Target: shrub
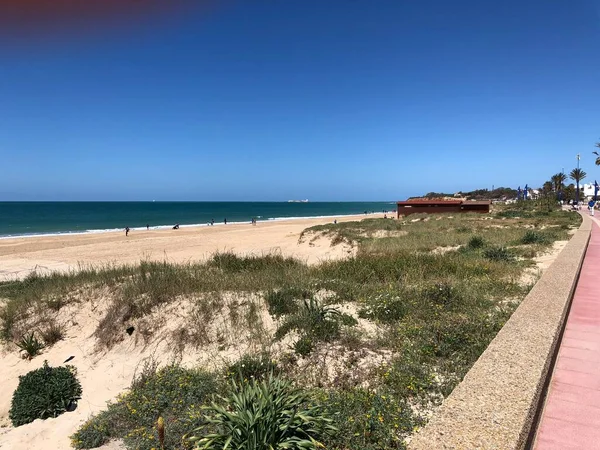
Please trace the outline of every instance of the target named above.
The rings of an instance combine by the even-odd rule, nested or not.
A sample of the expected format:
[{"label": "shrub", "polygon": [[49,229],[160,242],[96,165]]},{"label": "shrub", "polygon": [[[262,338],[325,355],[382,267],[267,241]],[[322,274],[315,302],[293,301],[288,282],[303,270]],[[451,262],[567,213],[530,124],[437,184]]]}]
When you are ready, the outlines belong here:
[{"label": "shrub", "polygon": [[508,251],[505,247],[498,246],[496,247],[491,247],[485,250],[483,254],[485,258],[494,261],[510,261],[514,259],[514,257],[512,253]]},{"label": "shrub", "polygon": [[485,242],[483,238],[480,236],[472,236],[468,242],[467,247],[470,249],[477,249],[481,248],[485,246]]},{"label": "shrub", "polygon": [[461,298],[459,290],[454,288],[451,284],[447,283],[438,283],[434,285],[427,288],[423,290],[423,296],[434,303],[440,305],[447,305],[456,304]]},{"label": "shrub", "polygon": [[317,440],[334,429],[331,425],[331,420],[324,415],[322,408],[313,404],[306,393],[292,387],[289,382],[277,377],[270,376],[268,379],[239,384],[233,381],[231,387],[232,393],[227,397],[221,397],[221,405],[213,404],[207,408],[206,421],[216,427],[216,432],[208,434],[203,426],[196,429],[196,434],[204,437],[192,437],[191,441],[195,441],[198,449],[214,450],[227,448],[238,449],[277,449],[294,448],[315,449],[323,447]]},{"label": "shrub", "polygon": [[404,299],[396,292],[383,292],[368,300],[367,304],[359,310],[359,317],[375,320],[385,323],[392,323],[400,320],[408,313],[408,302]]},{"label": "shrub", "polygon": [[228,375],[233,376],[241,380],[262,379],[270,374],[273,374],[278,372],[277,364],[271,359],[270,355],[266,353],[263,353],[259,355],[245,355],[240,359],[228,367],[227,371]]},{"label": "shrub", "polygon": [[309,352],[317,342],[329,342],[339,337],[342,325],[347,325],[351,326],[357,323],[355,319],[347,314],[343,314],[336,308],[322,304],[313,298],[303,300],[303,305],[299,309],[297,313],[287,316],[285,320],[277,330],[275,334],[276,339],[281,339],[291,331],[299,331],[301,338],[305,337],[306,339],[298,341],[295,346],[301,353],[304,357]]},{"label": "shrub", "polygon": [[29,423],[37,419],[44,419],[57,416],[72,408],[81,396],[82,391],[81,386],[76,377],[76,369],[72,366],[50,367],[45,360],[43,367],[29,372],[25,375],[20,377],[18,386],[13,395],[9,416],[14,427]]},{"label": "shrub", "polygon": [[186,448],[184,437],[203,422],[201,408],[211,394],[220,392],[221,387],[215,375],[202,370],[186,369],[176,365],[167,366],[153,373],[152,364],[148,366],[134,381],[129,392],[119,396],[115,403],[109,404],[106,410],[88,420],[71,438],[72,446],[78,449],[94,448],[104,444],[111,439],[122,439],[127,449],[148,450],[158,447],[158,432],[156,427],[159,416],[163,418],[165,426],[165,448]]},{"label": "shrub", "polygon": [[293,288],[283,288],[277,291],[271,290],[264,296],[267,303],[269,312],[272,315],[279,317],[286,314],[291,314],[297,312],[299,307],[299,299],[307,299],[311,297],[313,293],[301,289],[292,287]]},{"label": "shrub", "polygon": [[20,341],[16,344],[21,350],[25,350],[31,358],[39,354],[42,349],[44,348],[44,344],[38,340],[35,336],[34,332],[32,332],[23,336]]},{"label": "shrub", "polygon": [[413,425],[419,424],[419,420],[413,416],[411,409],[404,401],[397,401],[393,395],[368,391],[360,388],[350,390],[324,392],[322,401],[326,409],[334,420],[333,425],[339,430],[334,434],[329,435],[325,441],[327,448],[350,450],[370,450],[401,449],[406,448],[402,439],[413,431]]},{"label": "shrub", "polygon": [[524,244],[543,244],[547,242],[547,238],[541,233],[533,230],[528,230],[523,236],[521,239],[521,243]]},{"label": "shrub", "polygon": [[312,339],[307,336],[302,336],[294,343],[294,352],[301,356],[307,356],[311,353],[314,348],[314,344]]},{"label": "shrub", "polygon": [[40,334],[46,346],[51,346],[57,342],[64,339],[64,329],[60,324],[53,323],[44,328],[40,330]]}]

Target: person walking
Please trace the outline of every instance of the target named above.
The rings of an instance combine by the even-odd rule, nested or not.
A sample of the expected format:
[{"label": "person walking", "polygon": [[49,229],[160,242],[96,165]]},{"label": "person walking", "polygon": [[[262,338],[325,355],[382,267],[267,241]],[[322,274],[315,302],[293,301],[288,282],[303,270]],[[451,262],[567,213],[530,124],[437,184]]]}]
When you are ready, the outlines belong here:
[{"label": "person walking", "polygon": [[590,200],[588,204],[589,209],[591,217],[592,216],[594,216],[595,201],[594,200]]},{"label": "person walking", "polygon": [[128,226],[126,228],[125,227],[126,237],[128,236],[130,229]]}]

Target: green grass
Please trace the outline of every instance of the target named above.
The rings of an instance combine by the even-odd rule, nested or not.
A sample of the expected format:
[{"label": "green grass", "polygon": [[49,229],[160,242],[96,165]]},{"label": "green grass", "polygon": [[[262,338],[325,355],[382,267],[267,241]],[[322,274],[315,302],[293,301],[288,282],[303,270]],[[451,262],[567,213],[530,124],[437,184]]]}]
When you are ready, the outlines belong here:
[{"label": "green grass", "polygon": [[[179,336],[181,345],[192,345],[200,348],[212,340],[210,327],[215,317],[225,316],[235,331],[255,337],[257,342],[294,335],[288,355],[276,362],[253,354],[228,368],[225,378],[259,379],[275,368],[282,377],[301,382],[297,354],[310,359],[328,345],[359,354],[373,350],[387,352],[386,364],[377,364],[355,385],[340,387],[327,380],[320,380],[322,387],[304,386],[310,396],[322,399],[339,431],[323,441],[331,449],[369,449],[404,448],[402,440],[423,422],[409,405],[431,405],[449,394],[489,344],[530,289],[519,281],[524,269],[531,266],[534,257],[548,250],[554,241],[569,239],[569,231],[579,225],[580,217],[576,214],[527,207],[530,209],[503,209],[492,215],[413,215],[403,220],[377,219],[323,225],[304,230],[302,242],[324,235],[336,245],[342,242],[356,246],[356,255],[347,259],[319,263],[311,266],[277,254],[242,258],[230,253],[216,254],[205,263],[177,264],[148,262],[126,267],[86,268],[76,273],[43,277],[32,276],[20,282],[0,283],[0,298],[5,298],[0,313],[2,338],[15,341],[28,329],[46,329],[47,320],[71,302],[84,302],[101,291],[111,302],[96,332],[99,344],[109,349],[122,336],[125,325],[151,317],[183,297],[194,299],[188,326]],[[171,366],[161,379],[157,374],[149,376],[150,384],[137,383],[127,400],[120,399],[82,428],[75,438],[79,448],[88,448],[111,437],[123,437],[128,448],[150,448],[158,414],[165,416],[169,448],[186,448],[180,438],[202,425],[202,414],[191,414],[190,405],[209,405],[209,391],[223,393],[222,377],[200,371],[190,376]],[[364,337],[354,318],[340,313],[339,307],[351,303],[360,318],[376,328],[376,336]],[[269,311],[279,332],[269,336],[260,325],[260,311]],[[177,379],[187,379],[199,396],[179,407],[171,403],[195,395],[174,384]],[[166,399],[162,406],[137,402],[145,395]],[[134,405],[143,415],[132,414],[128,405]],[[355,365],[348,364],[347,371],[357,370]]]}]

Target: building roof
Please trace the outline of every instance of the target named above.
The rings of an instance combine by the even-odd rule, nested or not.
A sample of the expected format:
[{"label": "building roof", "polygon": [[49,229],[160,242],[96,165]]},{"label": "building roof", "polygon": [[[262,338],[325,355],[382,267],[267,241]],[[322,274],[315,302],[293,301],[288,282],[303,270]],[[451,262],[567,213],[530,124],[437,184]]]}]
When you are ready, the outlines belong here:
[{"label": "building roof", "polygon": [[412,200],[410,201],[398,201],[397,204],[399,206],[425,206],[429,205],[448,206],[453,206],[460,205],[464,202],[461,200]]},{"label": "building roof", "polygon": [[491,204],[491,200],[485,200],[483,201],[467,201],[463,202],[463,205],[489,205]]}]

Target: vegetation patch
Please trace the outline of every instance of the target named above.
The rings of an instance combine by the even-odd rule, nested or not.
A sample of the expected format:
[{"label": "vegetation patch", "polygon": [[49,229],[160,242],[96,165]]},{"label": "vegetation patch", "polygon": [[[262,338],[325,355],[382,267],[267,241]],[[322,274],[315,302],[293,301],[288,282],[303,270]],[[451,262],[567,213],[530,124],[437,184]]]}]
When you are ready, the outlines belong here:
[{"label": "vegetation patch", "polygon": [[133,382],[130,391],[119,396],[115,402],[109,404],[106,410],[88,420],[71,438],[72,445],[78,449],[96,448],[106,443],[111,439],[122,439],[128,449],[150,450],[159,447],[157,424],[160,416],[164,422],[164,448],[191,448],[192,444],[187,441],[187,434],[205,422],[202,407],[207,404],[212,395],[222,391],[222,383],[217,375],[198,369],[187,369],[174,365],[167,366],[157,371],[155,364],[148,364]]},{"label": "vegetation patch", "polygon": [[18,386],[13,395],[9,416],[14,427],[32,422],[37,419],[44,419],[56,417],[75,408],[77,400],[81,398],[82,388],[76,377],[76,370],[73,366],[50,367],[45,360],[43,367],[29,372],[25,375],[20,377]]},{"label": "vegetation patch", "polygon": [[204,426],[197,428],[191,440],[197,442],[197,448],[215,450],[227,448],[238,449],[314,449],[323,448],[323,444],[317,440],[337,430],[331,425],[332,420],[325,416],[322,407],[317,405],[304,391],[292,387],[290,382],[276,377],[271,376],[261,381],[252,380],[246,383],[231,382],[230,395],[220,397],[218,403],[214,402],[207,408],[206,423],[214,428],[213,432]]}]

